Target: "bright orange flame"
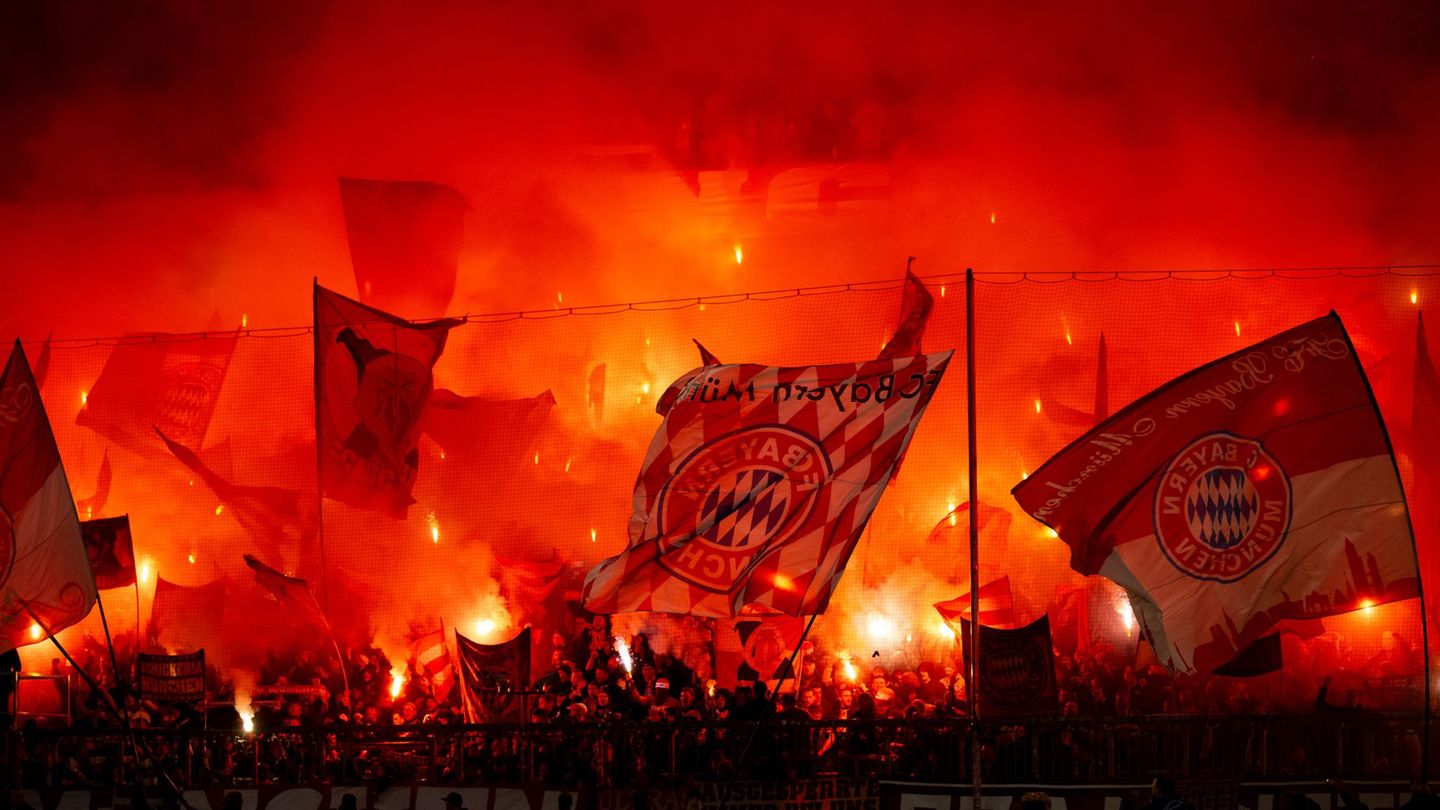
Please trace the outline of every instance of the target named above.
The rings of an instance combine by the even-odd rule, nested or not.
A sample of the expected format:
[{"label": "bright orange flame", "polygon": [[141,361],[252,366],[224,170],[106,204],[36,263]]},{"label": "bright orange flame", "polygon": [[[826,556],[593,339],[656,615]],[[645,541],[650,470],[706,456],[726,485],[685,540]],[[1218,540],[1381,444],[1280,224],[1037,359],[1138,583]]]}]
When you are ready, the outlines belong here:
[{"label": "bright orange flame", "polygon": [[1021,477],[1022,475],[1022,480],[1024,480],[1028,479],[1028,471],[1024,470],[1022,470]]},{"label": "bright orange flame", "polygon": [[196,560],[196,555],[192,552],[187,557],[189,564],[195,564]]},{"label": "bright orange flame", "polygon": [[215,507],[214,514],[219,517],[223,511],[223,504],[219,504]]},{"label": "bright orange flame", "polygon": [[733,248],[734,252],[735,263],[739,265],[743,263],[743,249],[740,243],[736,243]]},{"label": "bright orange flame", "polygon": [[1057,531],[1053,528],[1047,527],[1044,531],[1047,537],[1053,539],[1057,539],[1059,536]]},{"label": "bright orange flame", "polygon": [[590,539],[592,543],[595,543],[597,539],[597,533],[596,529],[592,528],[590,530]]},{"label": "bright orange flame", "polygon": [[1363,614],[1370,615],[1375,607],[1375,602],[1371,599],[1365,599],[1360,602],[1360,609]]},{"label": "bright orange flame", "polygon": [[484,618],[476,621],[476,631],[478,636],[485,637],[489,635],[496,627],[496,622],[492,619],[488,618]]},{"label": "bright orange flame", "polygon": [[1418,290],[1413,289],[1410,293],[1410,301],[1412,305],[1418,304]]},{"label": "bright orange flame", "polygon": [[958,518],[955,512],[958,505],[953,501],[949,501],[947,505],[948,522],[951,527],[956,527]]},{"label": "bright orange flame", "polygon": [[940,290],[940,295],[942,298],[946,296],[946,285],[941,285]]},{"label": "bright orange flame", "polygon": [[1240,323],[1237,319],[1234,323],[1234,330],[1237,337],[1241,336],[1241,327]]},{"label": "bright orange flame", "polygon": [[537,450],[533,457],[533,463],[537,465],[539,464],[539,455]]},{"label": "bright orange flame", "polygon": [[953,639],[958,637],[954,627],[952,626],[942,618],[938,620],[937,624],[932,627],[936,635]]},{"label": "bright orange flame", "polygon": [[1135,615],[1128,599],[1122,596],[1115,600],[1114,605],[1115,609],[1120,616],[1127,638],[1131,637],[1135,623]]},{"label": "bright orange flame", "polygon": [[242,320],[241,324],[242,328],[248,328],[248,314],[242,312]]},{"label": "bright orange flame", "polygon": [[88,399],[88,391],[81,390],[80,397],[82,403],[82,407],[86,406]]},{"label": "bright orange flame", "polygon": [[427,521],[431,538],[433,544],[438,544],[440,534],[438,521],[433,512],[429,512]]},{"label": "bright orange flame", "polygon": [[1064,335],[1067,345],[1073,346],[1073,341],[1071,333],[1067,330]]},{"label": "bright orange flame", "polygon": [[137,573],[138,579],[141,584],[145,584],[149,581],[150,575],[153,568],[153,563],[151,559],[147,557],[142,559],[138,567]]},{"label": "bright orange flame", "polygon": [[642,382],[641,386],[641,390],[642,394],[649,394],[651,386],[649,380]]},{"label": "bright orange flame", "polygon": [[1034,402],[1034,408],[1036,414],[1040,414],[1042,410],[1041,400],[1037,399]]},{"label": "bright orange flame", "polygon": [[791,578],[782,573],[776,573],[774,576],[774,584],[777,589],[784,591],[793,591],[795,588],[795,583]]},{"label": "bright orange flame", "polygon": [[567,458],[564,467],[563,471],[567,474],[570,470],[573,458]]},{"label": "bright orange flame", "polygon": [[29,634],[32,640],[37,641],[42,637],[43,630],[38,623],[33,623],[29,629]]},{"label": "bright orange flame", "polygon": [[867,629],[872,638],[879,639],[889,638],[895,634],[896,628],[893,622],[887,617],[877,614],[873,614],[867,618]]},{"label": "bright orange flame", "polygon": [[992,225],[996,223],[996,213],[992,211],[990,215],[990,222]]},{"label": "bright orange flame", "polygon": [[402,692],[406,681],[403,672],[392,670],[392,677],[389,689],[389,693],[392,699],[397,699]]},{"label": "bright orange flame", "polygon": [[851,659],[848,656],[844,657],[842,666],[845,678],[852,683],[856,682],[858,677],[858,673]]}]

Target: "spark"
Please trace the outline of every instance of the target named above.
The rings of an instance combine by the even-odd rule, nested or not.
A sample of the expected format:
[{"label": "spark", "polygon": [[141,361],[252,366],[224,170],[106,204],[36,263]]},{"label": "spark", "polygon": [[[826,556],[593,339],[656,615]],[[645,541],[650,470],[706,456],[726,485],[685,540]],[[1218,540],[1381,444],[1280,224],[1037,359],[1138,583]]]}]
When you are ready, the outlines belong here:
[{"label": "spark", "polygon": [[37,641],[42,637],[42,629],[38,623],[32,623],[29,632],[31,639]]},{"label": "spark", "polygon": [[843,669],[845,678],[852,683],[857,682],[858,674],[852,660],[847,655],[843,660]]},{"label": "spark", "polygon": [[942,298],[946,296],[946,285],[942,284],[940,288],[940,295]]},{"label": "spark", "polygon": [[427,517],[427,523],[429,527],[429,532],[433,543],[438,544],[440,536],[439,524],[434,512],[430,511]]},{"label": "spark", "polygon": [[996,224],[996,213],[992,211],[990,215],[990,221],[991,225]]},{"label": "spark", "polygon": [[594,544],[597,540],[597,533],[596,529],[592,528],[590,530],[590,541]]},{"label": "spark", "polygon": [[573,458],[567,458],[564,467],[563,472],[568,473],[570,470]]},{"label": "spark", "polygon": [[193,487],[194,485],[194,479],[192,478],[188,480],[188,485]]},{"label": "spark", "polygon": [[1066,329],[1065,332],[1065,346],[1075,346],[1075,341],[1070,339],[1070,330]]},{"label": "spark", "polygon": [[248,314],[242,312],[242,319],[241,323],[242,329],[248,327]]},{"label": "spark", "polygon": [[1240,323],[1237,319],[1234,323],[1234,330],[1237,337],[1241,336],[1241,327]]},{"label": "spark", "polygon": [[196,563],[196,555],[192,551],[187,557],[188,563],[192,565]]},{"label": "spark", "polygon": [[1122,596],[1115,600],[1114,607],[1121,619],[1127,638],[1132,635],[1135,623],[1135,615],[1128,599]]},{"label": "spark", "polygon": [[557,291],[557,297],[556,295],[557,304],[563,304],[563,292]]},{"label": "spark", "polygon": [[622,636],[616,635],[614,639],[617,655],[621,663],[628,675],[633,674],[633,660],[630,648]]},{"label": "spark", "polygon": [[151,559],[147,557],[141,561],[137,571],[138,579],[141,584],[145,584],[149,581],[150,575],[153,568],[153,563]]},{"label": "spark", "polygon": [[442,449],[439,454],[439,459],[443,461],[444,460],[446,459],[446,455],[444,451]]},{"label": "spark", "polygon": [[650,393],[651,385],[649,381],[642,381],[641,390],[642,394],[648,395]]},{"label": "spark", "polygon": [[956,527],[958,518],[955,512],[958,507],[958,505],[953,501],[947,503],[947,513],[950,527]]},{"label": "spark", "polygon": [[1034,401],[1034,409],[1036,414],[1040,414],[1042,410],[1042,405],[1041,400],[1037,398]]},{"label": "spark", "polygon": [[539,455],[537,450],[533,457],[533,463],[538,466],[539,463]]},{"label": "spark", "polygon": [[82,404],[82,408],[87,404],[88,400],[88,392],[83,389],[80,393],[80,399]]},{"label": "spark", "polygon": [[743,263],[743,249],[740,243],[736,243],[733,248],[734,254],[735,262],[738,266]]},{"label": "spark", "polygon": [[1412,289],[1410,293],[1410,303],[1414,305],[1418,304],[1418,290]]},{"label": "spark", "polygon": [[219,504],[215,507],[214,514],[219,517],[223,511],[223,504]]},{"label": "spark", "polygon": [[406,681],[403,672],[396,670],[392,670],[392,676],[389,688],[389,693],[392,699],[398,699],[402,692]]}]

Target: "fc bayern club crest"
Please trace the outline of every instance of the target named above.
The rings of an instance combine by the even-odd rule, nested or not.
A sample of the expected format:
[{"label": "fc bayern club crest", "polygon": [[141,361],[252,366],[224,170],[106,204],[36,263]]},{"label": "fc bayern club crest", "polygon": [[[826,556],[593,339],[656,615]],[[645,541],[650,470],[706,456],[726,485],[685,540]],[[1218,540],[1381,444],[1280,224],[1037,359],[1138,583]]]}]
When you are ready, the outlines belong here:
[{"label": "fc bayern club crest", "polygon": [[1156,494],[1154,518],[1157,539],[1162,552],[1181,573],[1194,578],[1225,583],[1239,581],[1271,558],[1284,543],[1292,518],[1292,494],[1290,481],[1279,463],[1258,440],[1218,431],[1195,440],[1172,460],[1163,473]]},{"label": "fc bayern club crest", "polygon": [[820,485],[831,473],[830,460],[817,440],[791,427],[773,424],[743,428],[706,443],[681,461],[659,498],[658,526],[659,564],[677,577],[693,585],[717,593],[728,592],[760,552],[785,538],[811,514]]}]

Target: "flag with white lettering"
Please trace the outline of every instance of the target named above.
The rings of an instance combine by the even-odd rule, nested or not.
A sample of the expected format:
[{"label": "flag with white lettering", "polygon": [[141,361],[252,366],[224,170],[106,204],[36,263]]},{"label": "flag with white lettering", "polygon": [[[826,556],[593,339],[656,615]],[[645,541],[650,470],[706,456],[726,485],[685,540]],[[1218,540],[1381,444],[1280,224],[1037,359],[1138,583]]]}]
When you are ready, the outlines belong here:
[{"label": "flag with white lettering", "polygon": [[845,364],[791,368],[744,365],[705,366],[680,377],[659,400],[663,421],[651,443],[635,489],[629,548],[592,569],[584,586],[585,607],[599,613],[650,611],[733,618],[745,607],[797,616],[822,613],[853,549],[911,439],[952,355],[950,351]]},{"label": "flag with white lettering", "polygon": [[1104,575],[1127,590],[1136,615],[1162,662],[1177,670],[1212,672],[1286,620],[1312,619],[1418,595],[1419,581],[1409,517],[1390,443],[1368,383],[1341,321],[1333,312],[1199,368],[1160,387],[1086,433],[1012,490],[1019,504],[1071,547],[1071,566],[1080,573]]}]

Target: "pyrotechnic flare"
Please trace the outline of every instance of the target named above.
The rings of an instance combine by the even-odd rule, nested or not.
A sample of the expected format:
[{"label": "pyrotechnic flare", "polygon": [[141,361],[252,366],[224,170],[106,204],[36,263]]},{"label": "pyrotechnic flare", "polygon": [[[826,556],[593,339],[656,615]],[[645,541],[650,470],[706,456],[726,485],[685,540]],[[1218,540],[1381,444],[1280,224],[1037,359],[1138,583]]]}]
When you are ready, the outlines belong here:
[{"label": "pyrotechnic flare", "polygon": [[392,675],[389,693],[392,699],[398,699],[403,690],[406,680],[403,672],[397,668],[392,670]]},{"label": "pyrotechnic flare", "polygon": [[621,663],[628,675],[633,675],[633,661],[630,649],[625,641],[622,637],[617,635],[614,639],[618,657]]}]

